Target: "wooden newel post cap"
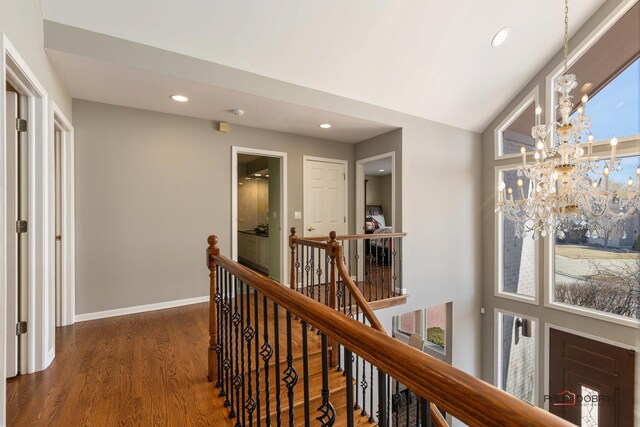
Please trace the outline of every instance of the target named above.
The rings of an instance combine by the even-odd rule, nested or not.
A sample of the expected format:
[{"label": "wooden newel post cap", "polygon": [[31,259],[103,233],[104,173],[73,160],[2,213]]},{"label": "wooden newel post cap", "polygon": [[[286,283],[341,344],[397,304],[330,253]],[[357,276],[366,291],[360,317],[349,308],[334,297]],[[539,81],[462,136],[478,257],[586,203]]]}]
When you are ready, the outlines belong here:
[{"label": "wooden newel post cap", "polygon": [[290,230],[291,235],[294,236],[296,235],[296,227],[291,227]]},{"label": "wooden newel post cap", "polygon": [[209,247],[207,252],[212,255],[219,255],[220,251],[217,245],[218,241],[218,237],[215,235],[210,235],[207,240]]},{"label": "wooden newel post cap", "polygon": [[335,241],[336,239],[337,233],[335,231],[331,231],[329,235],[331,241]]}]

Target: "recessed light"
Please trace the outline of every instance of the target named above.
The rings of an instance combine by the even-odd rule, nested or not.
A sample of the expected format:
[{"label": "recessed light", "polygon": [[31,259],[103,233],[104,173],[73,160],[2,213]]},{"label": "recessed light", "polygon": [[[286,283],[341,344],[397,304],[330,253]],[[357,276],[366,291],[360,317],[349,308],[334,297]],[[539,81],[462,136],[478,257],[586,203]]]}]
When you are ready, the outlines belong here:
[{"label": "recessed light", "polygon": [[187,102],[188,100],[189,99],[185,96],[181,95],[172,95],[171,98],[172,99],[175,101],[180,102]]},{"label": "recessed light", "polygon": [[263,176],[259,173],[255,173],[254,176],[256,177],[260,177]]},{"label": "recessed light", "polygon": [[492,47],[497,47],[503,44],[506,40],[510,32],[510,28],[508,27],[504,27],[495,34],[491,42]]},{"label": "recessed light", "polygon": [[586,83],[582,85],[581,90],[581,92],[585,93],[589,91],[590,91],[593,86],[594,85],[590,82],[586,82]]},{"label": "recessed light", "polygon": [[265,177],[269,177],[269,174],[266,174]]},{"label": "recessed light", "polygon": [[383,169],[379,169],[379,172],[383,172],[386,170]]},{"label": "recessed light", "polygon": [[248,180],[253,179],[250,177],[246,177],[243,179]]},{"label": "recessed light", "polygon": [[332,127],[332,125],[328,123],[322,123],[324,124],[320,124],[319,127],[324,129],[328,129]]}]

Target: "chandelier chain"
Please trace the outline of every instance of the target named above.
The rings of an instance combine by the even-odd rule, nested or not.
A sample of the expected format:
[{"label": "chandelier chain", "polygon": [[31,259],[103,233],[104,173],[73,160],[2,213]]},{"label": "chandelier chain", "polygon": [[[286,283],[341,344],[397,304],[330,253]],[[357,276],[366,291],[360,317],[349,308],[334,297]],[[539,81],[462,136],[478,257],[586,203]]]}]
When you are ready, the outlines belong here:
[{"label": "chandelier chain", "polygon": [[568,15],[569,11],[568,4],[568,0],[565,0],[565,8],[564,13],[565,11],[564,30],[564,74],[566,75],[568,72],[568,42],[569,38],[568,27]]}]

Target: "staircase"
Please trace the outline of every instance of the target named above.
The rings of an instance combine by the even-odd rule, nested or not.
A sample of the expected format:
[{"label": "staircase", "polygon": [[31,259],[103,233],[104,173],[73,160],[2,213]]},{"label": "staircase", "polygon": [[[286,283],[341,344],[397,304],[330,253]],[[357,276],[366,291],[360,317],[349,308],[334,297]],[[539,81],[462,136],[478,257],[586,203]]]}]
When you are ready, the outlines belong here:
[{"label": "staircase", "polygon": [[[322,340],[317,330],[294,318],[290,319],[290,344],[292,360],[291,364],[298,378],[296,383],[291,387],[292,399],[289,399],[289,390],[285,377],[288,366],[287,357],[288,340],[281,338],[287,336],[287,314],[279,309],[278,322],[275,321],[273,307],[266,306],[268,332],[265,340],[265,312],[263,304],[258,304],[257,317],[259,321],[255,322],[255,299],[259,302],[264,301],[264,295],[250,293],[238,299],[238,311],[246,309],[247,296],[252,309],[253,327],[257,329],[258,358],[256,363],[256,341],[255,330],[249,345],[245,334],[241,334],[244,344],[238,338],[238,358],[243,361],[236,368],[243,380],[236,392],[232,376],[218,384],[221,392],[219,398],[228,403],[227,409],[231,425],[259,425],[274,425],[286,425],[303,426],[307,417],[310,425],[323,425],[322,421],[315,419],[323,414],[318,410],[323,404],[323,367]],[[335,367],[330,367],[325,371],[329,393],[329,400],[335,411],[335,426],[347,426],[347,384],[344,371]],[[367,414],[363,415],[361,408],[355,409],[353,404],[351,409],[355,426],[376,426],[379,424]],[[235,326],[231,319],[232,331],[229,342],[233,354],[225,358],[235,361]],[[230,312],[235,311],[236,298],[229,300]],[[267,341],[272,350],[272,355],[265,360],[269,353],[264,348]],[[333,348],[327,346],[327,364]],[[276,358],[275,339],[278,335],[278,358]],[[352,380],[353,393],[357,393],[357,384]],[[247,396],[252,396],[253,401],[247,405]],[[306,346],[302,342],[306,327]],[[251,349],[251,358],[247,357]],[[240,323],[238,329],[239,333],[241,329]]]}]

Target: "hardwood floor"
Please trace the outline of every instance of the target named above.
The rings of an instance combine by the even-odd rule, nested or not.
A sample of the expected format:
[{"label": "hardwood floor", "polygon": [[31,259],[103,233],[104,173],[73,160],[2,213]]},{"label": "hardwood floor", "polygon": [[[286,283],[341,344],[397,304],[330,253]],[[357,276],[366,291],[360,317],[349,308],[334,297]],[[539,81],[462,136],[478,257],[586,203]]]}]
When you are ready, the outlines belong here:
[{"label": "hardwood floor", "polygon": [[56,329],[56,359],[46,371],[7,380],[7,421],[9,426],[207,426],[220,426],[233,425],[213,384],[207,382],[207,303],[165,310],[79,323],[72,326]]}]

